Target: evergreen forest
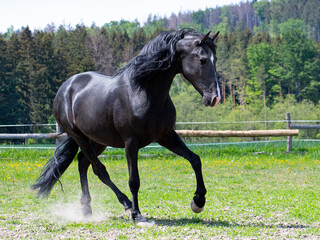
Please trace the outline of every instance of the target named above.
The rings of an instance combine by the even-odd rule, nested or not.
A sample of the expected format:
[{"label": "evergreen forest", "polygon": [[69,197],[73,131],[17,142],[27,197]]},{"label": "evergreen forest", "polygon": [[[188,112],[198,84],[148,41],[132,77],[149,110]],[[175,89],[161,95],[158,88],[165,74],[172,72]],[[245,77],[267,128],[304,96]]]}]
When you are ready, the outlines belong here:
[{"label": "evergreen forest", "polygon": [[[130,22],[125,20],[109,22],[102,26],[85,26],[81,24],[74,26],[62,26],[49,25],[44,29],[31,31],[28,26],[15,31],[13,27],[0,35],[0,124],[35,123],[47,123],[52,121],[52,104],[55,94],[62,83],[72,75],[86,71],[97,71],[109,75],[113,75],[135,56],[148,41],[163,31],[182,28],[194,28],[204,33],[220,31],[217,46],[217,67],[222,95],[222,101],[217,108],[206,108],[202,105],[201,96],[181,76],[177,76],[171,88],[171,96],[177,108],[177,121],[227,121],[283,119],[288,110],[295,119],[320,120],[320,5],[318,0],[252,0],[238,4],[190,12],[182,12],[166,17],[150,16],[146,23]],[[17,131],[9,127],[6,132]]]}]

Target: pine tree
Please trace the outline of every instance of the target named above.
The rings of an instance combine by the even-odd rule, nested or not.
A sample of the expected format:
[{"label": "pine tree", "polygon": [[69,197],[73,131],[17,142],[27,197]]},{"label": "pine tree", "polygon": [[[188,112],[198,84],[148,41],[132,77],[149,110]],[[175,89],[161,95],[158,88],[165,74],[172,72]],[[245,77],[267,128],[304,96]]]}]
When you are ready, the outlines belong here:
[{"label": "pine tree", "polygon": [[33,91],[33,87],[32,81],[34,76],[35,68],[34,53],[33,38],[32,33],[28,27],[23,29],[23,30],[19,39],[19,48],[18,53],[20,58],[17,66],[14,71],[14,74],[17,78],[17,89],[21,96],[21,102],[24,108],[26,113],[26,117],[25,122],[29,122],[32,121],[30,114],[32,110],[32,106],[34,105],[34,100],[32,97]]}]

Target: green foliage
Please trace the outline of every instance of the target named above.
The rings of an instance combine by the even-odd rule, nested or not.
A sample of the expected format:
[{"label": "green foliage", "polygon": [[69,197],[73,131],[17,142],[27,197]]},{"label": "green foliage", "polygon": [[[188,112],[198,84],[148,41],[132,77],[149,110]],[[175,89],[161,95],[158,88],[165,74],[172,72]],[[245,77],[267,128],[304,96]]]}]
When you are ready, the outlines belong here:
[{"label": "green foliage", "polygon": [[298,19],[288,19],[288,21],[278,24],[279,32],[275,32],[275,35],[279,35],[278,34],[282,35],[293,30],[299,30],[305,33],[306,32],[306,27],[307,27],[304,22]]},{"label": "green foliage", "polygon": [[293,93],[296,95],[297,99],[301,101],[304,98],[309,99],[316,103],[319,99],[315,98],[311,98],[313,94],[302,95],[303,92],[308,92],[308,89],[304,89],[309,85],[311,80],[318,81],[319,79],[318,77],[314,78],[315,76],[319,76],[319,70],[317,70],[320,66],[318,61],[319,55],[319,50],[316,49],[316,45],[311,41],[313,40],[307,38],[305,34],[299,29],[292,29],[283,33],[282,41],[278,48],[276,59],[277,64],[274,68],[273,72],[282,75],[278,76],[281,83],[283,90],[287,92],[288,94]]},{"label": "green foliage", "polygon": [[140,25],[139,22],[135,21],[136,22],[131,22],[123,20],[119,21],[121,22],[116,21],[112,21],[108,23],[104,24],[103,28],[109,33],[114,32],[122,32],[122,33],[126,32],[131,36],[140,29]]},{"label": "green foliage", "polygon": [[[142,26],[137,21],[131,22],[123,20],[106,23],[103,27],[78,25],[74,28],[63,26],[33,32],[27,27],[15,32],[13,27],[0,37],[0,124],[33,122],[38,123],[47,123],[51,114],[52,102],[56,92],[63,82],[71,76],[80,72],[95,70],[110,75],[114,74],[134,57],[150,39],[168,28],[187,27],[195,28],[202,32],[213,31],[220,31],[217,46],[217,67],[223,103],[217,109],[203,108],[201,97],[184,78],[178,75],[174,81],[170,92],[177,109],[178,121],[229,121],[249,119],[265,120],[270,119],[270,113],[278,108],[282,109],[277,117],[282,120],[287,109],[282,105],[290,99],[295,101],[293,106],[310,104],[309,112],[317,112],[320,95],[320,46],[319,5],[317,0],[290,1],[278,0],[268,1],[255,1],[179,14],[165,19],[150,15],[148,21]],[[304,113],[297,111],[296,119],[301,119],[305,117]]]},{"label": "green foliage", "polygon": [[216,32],[220,31],[222,35],[224,35],[230,32],[229,29],[229,22],[227,17],[224,17],[221,23],[213,28],[215,32]]},{"label": "green foliage", "polygon": [[266,12],[267,12],[270,5],[269,1],[267,0],[261,0],[263,1],[258,1],[253,4],[254,9],[257,16],[260,20],[260,21],[264,22],[266,19]]},{"label": "green foliage", "polygon": [[159,34],[160,31],[162,31],[166,30],[165,25],[166,25],[165,22],[167,20],[163,19],[159,19],[155,14],[153,17],[149,16],[149,18],[147,22],[144,26],[143,28],[145,32],[148,36],[154,36],[158,34]]},{"label": "green foliage", "polygon": [[248,95],[252,101],[258,100],[261,95],[263,96],[264,107],[268,106],[267,102],[267,98],[272,98],[275,93],[271,91],[273,90],[276,84],[271,77],[269,72],[274,61],[274,56],[275,52],[274,47],[270,45],[265,43],[261,43],[257,44],[253,44],[247,48],[247,52],[248,64],[251,78],[248,82]]}]

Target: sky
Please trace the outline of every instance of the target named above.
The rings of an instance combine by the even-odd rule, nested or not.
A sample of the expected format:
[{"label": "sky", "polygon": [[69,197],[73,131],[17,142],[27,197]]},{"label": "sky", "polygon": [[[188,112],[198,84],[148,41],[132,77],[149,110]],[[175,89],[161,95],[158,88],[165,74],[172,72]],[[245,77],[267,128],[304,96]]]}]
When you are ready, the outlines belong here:
[{"label": "sky", "polygon": [[207,8],[239,3],[245,0],[155,0],[157,1],[149,0],[0,0],[0,32],[5,33],[12,26],[17,30],[27,26],[32,30],[37,29],[43,29],[49,24],[54,23],[57,28],[61,24],[74,26],[82,23],[87,26],[91,26],[94,22],[97,26],[101,26],[111,21],[117,21],[124,20],[133,21],[138,20],[142,25],[147,19],[150,14],[162,17],[170,17],[172,13],[178,14],[180,12],[203,10]]}]

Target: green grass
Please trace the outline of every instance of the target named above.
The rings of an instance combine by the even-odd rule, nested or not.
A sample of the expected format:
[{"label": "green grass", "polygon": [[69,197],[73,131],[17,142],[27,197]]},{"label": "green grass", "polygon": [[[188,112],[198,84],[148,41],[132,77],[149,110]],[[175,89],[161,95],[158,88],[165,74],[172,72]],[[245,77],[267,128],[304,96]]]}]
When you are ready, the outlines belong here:
[{"label": "green grass", "polygon": [[[120,204],[111,190],[103,185],[90,169],[89,176],[89,184],[92,198],[93,218],[86,220],[80,216],[79,200],[81,192],[76,160],[61,178],[65,194],[57,183],[49,199],[35,199],[35,193],[29,189],[38,176],[44,164],[53,155],[53,150],[30,150],[0,149],[0,239],[56,239],[60,238],[73,239],[90,239],[94,238],[111,239],[237,239],[247,238],[254,239],[320,238],[320,147],[319,143],[294,143],[294,152],[285,154],[286,147],[284,143],[259,144],[223,145],[191,148],[202,157],[204,178],[208,192],[206,196],[207,202],[203,212],[197,215],[191,211],[190,204],[195,188],[195,177],[189,162],[161,148],[141,149],[139,163],[141,183],[139,195],[140,207],[143,214],[150,222],[155,221],[154,225],[141,226],[133,223]],[[129,196],[127,167],[123,149],[107,149],[99,159],[106,165],[111,177],[120,189]]]}]

